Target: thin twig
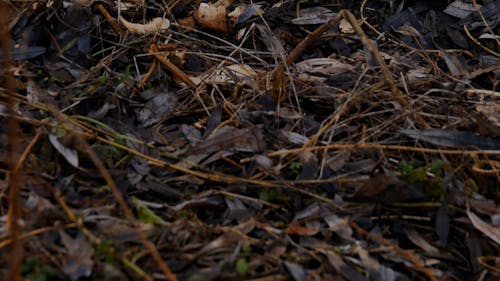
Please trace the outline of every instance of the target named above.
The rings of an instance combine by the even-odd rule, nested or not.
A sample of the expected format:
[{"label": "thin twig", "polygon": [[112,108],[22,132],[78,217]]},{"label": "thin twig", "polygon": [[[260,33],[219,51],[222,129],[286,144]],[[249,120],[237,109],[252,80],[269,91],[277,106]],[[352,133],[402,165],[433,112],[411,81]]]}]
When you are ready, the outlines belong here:
[{"label": "thin twig", "polygon": [[307,35],[289,54],[285,59],[284,65],[278,66],[272,73],[273,86],[272,89],[272,96],[275,101],[279,102],[283,101],[286,97],[281,95],[283,86],[284,74],[285,67],[291,65],[294,61],[298,59],[301,54],[310,46],[320,38],[322,34],[328,30],[332,26],[339,22],[342,17],[341,12],[332,19],[318,27],[317,29]]},{"label": "thin twig", "polygon": [[150,54],[154,55],[157,60],[170,71],[173,75],[177,77],[183,82],[190,88],[195,89],[196,85],[185,73],[172,63],[166,59],[165,60],[164,56],[159,53],[160,52],[156,45],[152,44],[150,47],[149,52]]},{"label": "thin twig", "polygon": [[449,149],[439,149],[418,147],[398,145],[387,145],[375,143],[366,143],[362,144],[336,144],[321,146],[315,146],[305,147],[293,149],[286,149],[280,150],[273,152],[267,154],[268,157],[276,157],[291,154],[296,154],[305,151],[330,150],[343,150],[378,149],[385,150],[408,151],[437,154],[464,155],[476,155],[480,154],[489,155],[500,155],[500,150],[471,150]]},{"label": "thin twig", "polygon": [[10,147],[9,152],[9,166],[10,170],[9,181],[9,207],[6,228],[13,241],[7,258],[5,259],[10,261],[10,269],[8,275],[8,280],[17,281],[21,281],[21,267],[23,259],[23,249],[22,240],[20,239],[21,229],[20,221],[22,216],[21,212],[20,189],[20,174],[17,168],[19,164],[20,138],[19,133],[20,129],[18,120],[13,116],[17,115],[15,108],[16,101],[15,94],[15,82],[12,73],[11,41],[8,26],[8,22],[10,11],[10,4],[3,0],[0,4],[0,39],[2,47],[4,66],[4,73],[6,81],[6,88],[8,103],[8,142]]},{"label": "thin twig", "polygon": [[[133,221],[135,220],[134,214],[126,202],[125,198],[116,185],[109,172],[105,167],[97,155],[82,135],[74,132],[83,147],[93,163],[99,171],[105,180],[120,208],[128,220]],[[177,277],[176,277],[162,258],[158,250],[152,242],[147,237],[143,232],[139,224],[134,224],[136,233],[140,240],[149,252],[153,259],[169,281],[177,281]],[[68,121],[68,117],[66,116],[55,108],[51,108],[52,113],[55,114],[58,119]]]},{"label": "thin twig", "polygon": [[125,35],[125,31],[122,29],[120,27],[116,20],[110,15],[102,3],[98,3],[97,6],[99,10],[102,15],[106,20],[112,27],[115,32],[121,37],[122,37]]}]

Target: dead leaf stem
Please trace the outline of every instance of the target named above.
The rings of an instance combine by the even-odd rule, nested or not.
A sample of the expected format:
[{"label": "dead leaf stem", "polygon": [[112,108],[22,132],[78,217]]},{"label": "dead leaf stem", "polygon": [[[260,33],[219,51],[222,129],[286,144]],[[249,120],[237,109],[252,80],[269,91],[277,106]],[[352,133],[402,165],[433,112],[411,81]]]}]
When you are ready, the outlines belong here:
[{"label": "dead leaf stem", "polygon": [[3,1],[0,4],[0,38],[4,64],[4,73],[6,84],[8,119],[8,131],[9,157],[9,164],[10,172],[8,180],[9,188],[9,207],[7,217],[6,228],[13,241],[6,260],[10,261],[10,267],[7,280],[16,281],[21,281],[21,268],[24,254],[22,241],[20,238],[22,228],[20,224],[22,214],[21,210],[20,187],[20,172],[18,168],[21,164],[21,159],[19,155],[20,149],[20,128],[18,120],[14,117],[18,114],[15,110],[16,101],[15,94],[15,83],[12,71],[11,40],[8,21],[10,12],[10,3]]},{"label": "dead leaf stem", "polygon": [[272,152],[267,154],[268,157],[276,157],[291,154],[296,154],[302,152],[306,150],[310,151],[325,150],[339,150],[378,149],[385,150],[408,151],[437,154],[462,155],[471,155],[471,156],[480,154],[491,155],[500,155],[500,150],[471,150],[437,149],[431,148],[417,147],[398,145],[386,145],[374,143],[365,143],[361,144],[336,144],[321,146],[316,146],[304,147],[293,149],[289,149]]},{"label": "dead leaf stem", "polygon": [[115,32],[121,37],[122,37],[125,35],[125,31],[122,29],[120,27],[116,20],[110,15],[102,3],[98,3],[97,6],[101,14],[112,27]]},{"label": "dead leaf stem", "polygon": [[393,77],[378,50],[378,49],[369,38],[357,22],[357,20],[351,12],[347,10],[342,10],[341,13],[346,20],[348,20],[351,25],[359,36],[360,39],[363,44],[373,55],[379,66],[380,66],[386,82],[389,86],[393,95],[397,102],[405,108],[409,107],[408,106],[408,102],[401,93],[397,87]]},{"label": "dead leaf stem", "polygon": [[164,66],[175,76],[176,76],[190,88],[195,89],[196,85],[185,73],[172,63],[166,59],[165,59],[163,55],[161,55],[159,50],[157,46],[153,43],[150,47],[149,52],[150,54],[154,55],[157,60]]},{"label": "dead leaf stem", "polygon": [[283,84],[285,66],[289,66],[310,46],[320,38],[323,33],[327,31],[330,27],[336,24],[342,18],[342,14],[338,13],[334,18],[318,27],[318,28],[306,36],[289,54],[285,59],[284,65],[281,65],[276,68],[271,75],[273,80],[273,98],[279,102],[285,99],[281,95]]},{"label": "dead leaf stem", "polygon": [[153,60],[153,61],[148,69],[147,73],[144,76],[141,80],[136,86],[133,92],[130,97],[130,98],[134,97],[137,92],[141,91],[144,86],[150,78],[154,72],[158,64],[157,60]]}]

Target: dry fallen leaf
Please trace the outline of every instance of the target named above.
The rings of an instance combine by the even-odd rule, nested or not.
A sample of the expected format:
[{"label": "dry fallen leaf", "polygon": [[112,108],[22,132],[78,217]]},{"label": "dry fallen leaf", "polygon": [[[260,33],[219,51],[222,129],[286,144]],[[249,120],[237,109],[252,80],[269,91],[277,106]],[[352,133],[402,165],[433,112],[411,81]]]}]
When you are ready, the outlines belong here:
[{"label": "dry fallen leaf", "polygon": [[478,10],[479,4],[477,8],[473,6],[477,4],[467,3],[463,1],[459,0],[451,3],[443,10],[444,13],[457,18],[463,19],[475,11]]},{"label": "dry fallen leaf", "polygon": [[351,24],[346,20],[345,19],[341,19],[339,25],[339,27],[342,33],[348,34],[352,34],[356,32],[355,31]]},{"label": "dry fallen leaf", "polygon": [[343,73],[354,70],[355,66],[351,64],[345,63],[339,60],[330,58],[313,58],[315,59],[310,59],[302,61],[296,64],[297,69],[302,72],[315,73],[319,73],[323,74],[334,75]]},{"label": "dry fallen leaf", "polygon": [[58,140],[57,136],[50,134],[49,136],[49,140],[50,142],[54,147],[68,162],[70,164],[74,167],[77,168],[79,167],[79,160],[77,152],[73,149],[67,147]]},{"label": "dry fallen leaf", "polygon": [[227,33],[229,29],[227,18],[227,12],[225,7],[209,3],[201,3],[198,9],[194,12],[193,16],[196,22],[203,27],[204,27],[213,31],[223,33]]},{"label": "dry fallen leaf", "polygon": [[332,18],[337,14],[332,11],[326,8],[322,7],[311,7],[313,8],[308,8],[300,10],[300,17],[296,18],[291,21],[294,24],[299,25],[322,24],[332,19]]},{"label": "dry fallen leaf", "polygon": [[486,222],[481,219],[475,214],[468,209],[467,210],[467,214],[470,220],[474,226],[476,228],[492,240],[496,242],[496,243],[500,245],[500,227],[496,227]]},{"label": "dry fallen leaf", "polygon": [[245,64],[234,64],[232,65],[226,66],[208,70],[200,76],[192,78],[193,82],[197,84],[203,82],[211,84],[231,84],[241,82],[245,82],[245,84],[252,87],[257,86],[256,81],[258,74],[249,66]]},{"label": "dry fallen leaf", "polygon": [[120,22],[125,26],[130,33],[137,35],[146,35],[153,34],[157,32],[165,32],[170,26],[170,20],[159,17],[153,19],[149,22],[145,24],[132,23],[127,21],[123,17],[119,17]]},{"label": "dry fallen leaf", "polygon": [[94,264],[92,257],[94,253],[94,250],[92,246],[85,238],[81,233],[74,239],[65,232],[61,231],[59,232],[61,239],[62,243],[66,250],[66,258],[63,265],[63,272],[69,276],[71,280],[78,280],[82,277],[89,277],[92,273],[92,271]]},{"label": "dry fallen leaf", "polygon": [[477,111],[482,113],[492,124],[498,127],[500,127],[500,104],[492,102],[491,103],[481,104],[476,105],[476,109]]},{"label": "dry fallen leaf", "polygon": [[389,203],[405,201],[418,200],[423,198],[423,194],[417,188],[410,185],[401,180],[397,176],[390,174],[380,174],[370,178],[370,179],[366,181],[357,189],[353,195],[354,198],[361,200],[378,201],[384,203]]},{"label": "dry fallen leaf", "polygon": [[283,233],[292,235],[294,234],[299,235],[303,235],[308,236],[317,234],[319,232],[319,228],[315,228],[305,227],[302,226],[297,223],[292,223],[288,228],[283,231]]}]

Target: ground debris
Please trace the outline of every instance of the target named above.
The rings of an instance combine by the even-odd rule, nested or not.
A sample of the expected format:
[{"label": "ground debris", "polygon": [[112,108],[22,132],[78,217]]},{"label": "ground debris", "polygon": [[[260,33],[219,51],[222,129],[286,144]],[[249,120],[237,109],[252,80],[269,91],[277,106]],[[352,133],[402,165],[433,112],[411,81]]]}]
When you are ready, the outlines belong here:
[{"label": "ground debris", "polygon": [[[80,1],[36,3],[12,2],[8,19],[11,45],[0,52],[0,174],[0,260],[0,277],[11,271],[11,246],[23,243],[22,279],[27,280],[453,280],[493,280],[499,276],[500,113],[498,30],[500,1],[264,1],[188,1],[124,1],[120,2]],[[18,121],[23,153],[11,167],[8,120]],[[21,218],[12,221],[11,177],[19,170]],[[12,72],[15,103],[8,114],[7,74]],[[11,235],[14,224],[22,226],[19,239]]]}]

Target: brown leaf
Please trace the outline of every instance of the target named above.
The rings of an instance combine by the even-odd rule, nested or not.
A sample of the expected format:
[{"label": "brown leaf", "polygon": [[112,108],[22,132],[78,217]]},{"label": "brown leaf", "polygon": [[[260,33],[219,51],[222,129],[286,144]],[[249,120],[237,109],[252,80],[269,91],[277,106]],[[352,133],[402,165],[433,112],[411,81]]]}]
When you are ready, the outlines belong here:
[{"label": "brown leaf", "polygon": [[352,197],[357,199],[374,201],[374,200],[386,203],[390,203],[402,201],[415,200],[421,199],[423,196],[421,192],[416,188],[404,182],[394,175],[380,174],[371,178],[359,187]]},{"label": "brown leaf", "polygon": [[298,179],[304,180],[311,179],[315,178],[315,177],[318,173],[318,159],[315,154],[310,151],[306,151],[299,153],[299,157],[302,165],[302,169],[298,177]]},{"label": "brown leaf", "polygon": [[64,261],[63,270],[65,274],[70,277],[71,280],[77,280],[81,277],[88,277],[92,274],[92,270],[94,263],[92,257],[94,250],[91,244],[86,240],[84,236],[80,234],[74,239],[67,234],[63,231],[60,231],[61,240],[64,245],[66,249],[66,260]]},{"label": "brown leaf", "polygon": [[287,234],[291,234],[304,235],[309,236],[317,234],[319,232],[319,228],[309,228],[301,226],[297,223],[292,223],[288,228],[283,231],[283,233]]},{"label": "brown leaf", "polygon": [[226,15],[227,15],[226,7],[208,3],[201,3],[198,9],[194,12],[193,16],[197,23],[202,26],[213,31],[223,33],[228,33],[229,27]]},{"label": "brown leaf", "polygon": [[134,23],[129,22],[122,17],[119,17],[120,22],[125,26],[130,33],[140,35],[144,35],[153,34],[157,32],[164,32],[169,29],[170,25],[170,20],[159,17],[153,19],[149,22],[144,24]]},{"label": "brown leaf", "polygon": [[258,152],[265,149],[265,144],[263,137],[262,129],[259,127],[254,127],[242,129],[236,129],[228,127],[225,132],[223,132],[211,137],[195,146],[195,147],[187,152],[186,155],[203,154],[208,154],[213,152],[222,150],[231,151]]}]

